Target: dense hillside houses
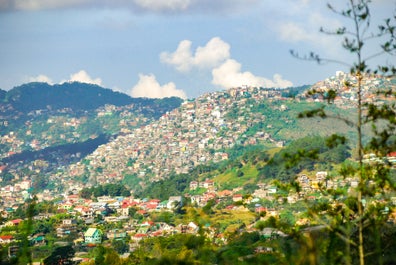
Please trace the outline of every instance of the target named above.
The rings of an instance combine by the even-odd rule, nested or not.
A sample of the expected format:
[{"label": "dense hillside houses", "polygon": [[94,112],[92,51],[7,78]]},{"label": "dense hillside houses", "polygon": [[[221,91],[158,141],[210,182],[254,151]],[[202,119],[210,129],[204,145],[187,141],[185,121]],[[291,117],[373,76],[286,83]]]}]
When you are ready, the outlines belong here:
[{"label": "dense hillside houses", "polygon": [[[240,187],[233,190],[220,189],[215,181],[208,179],[201,181],[190,181],[189,186],[189,191],[182,196],[171,196],[166,200],[161,200],[154,198],[142,198],[115,196],[101,196],[93,198],[85,199],[76,194],[62,194],[55,202],[57,212],[33,217],[38,222],[55,222],[54,231],[57,240],[73,240],[75,248],[91,247],[116,241],[128,242],[126,252],[133,252],[138,248],[141,241],[150,238],[171,236],[177,234],[206,235],[204,236],[220,245],[226,244],[228,239],[226,232],[230,233],[236,229],[231,223],[224,227],[208,223],[204,226],[187,213],[184,219],[175,222],[168,218],[184,207],[203,212],[210,205],[212,211],[218,211],[223,214],[239,216],[243,215],[248,217],[244,222],[243,231],[251,232],[258,231],[265,237],[271,238],[271,234],[267,234],[270,227],[261,230],[257,224],[270,218],[278,218],[288,212],[290,208],[307,201],[319,201],[326,198],[318,192],[321,187],[339,188],[346,189],[351,193],[356,187],[357,179],[352,178],[334,177],[329,181],[327,171],[317,171],[310,174],[300,174],[296,176],[296,181],[302,189],[297,193],[291,191],[287,193],[278,189],[273,183],[258,183],[251,194],[244,192]],[[294,212],[293,217],[297,225],[304,227],[312,222],[302,212]],[[0,226],[0,230],[7,227],[7,232],[13,227],[20,227],[28,219],[12,219]],[[46,234],[37,234],[30,237],[31,243],[35,246],[43,246],[47,243]],[[0,238],[0,245],[16,244],[13,234],[4,233]],[[6,218],[11,218],[16,209],[7,214],[2,209],[2,215]],[[391,214],[388,222],[396,222],[396,215]],[[198,188],[202,189],[202,194],[195,194]],[[332,203],[337,206],[337,200]],[[38,199],[37,203],[44,202]],[[157,218],[163,216],[162,220]],[[392,199],[396,202],[396,198]]]},{"label": "dense hillside houses", "polygon": [[[242,182],[235,187],[227,188],[217,183],[215,175],[186,181],[186,189],[178,194],[171,194],[161,199],[144,195],[136,197],[134,187],[126,186],[130,195],[97,195],[93,192],[86,196],[82,196],[83,189],[101,187],[107,184],[122,183],[128,175],[136,178],[136,186],[144,187],[151,182],[166,180],[172,174],[189,173],[197,166],[229,160],[228,150],[236,146],[245,147],[264,144],[280,149],[287,143],[269,131],[276,125],[262,122],[272,119],[263,109],[271,107],[271,115],[289,112],[289,103],[305,100],[303,96],[295,98],[283,97],[287,90],[242,87],[203,95],[197,99],[185,101],[179,108],[167,112],[154,122],[132,129],[126,126],[123,132],[106,144],[100,146],[93,152],[67,167],[59,167],[57,171],[48,175],[42,174],[49,163],[38,158],[29,169],[32,175],[18,174],[14,171],[7,171],[7,165],[0,165],[0,171],[14,175],[11,180],[5,179],[0,189],[0,213],[3,220],[0,224],[0,245],[7,246],[12,250],[18,243],[18,231],[31,221],[41,224],[36,232],[28,236],[29,244],[37,248],[54,244],[72,243],[75,249],[85,250],[102,244],[106,246],[114,245],[122,248],[122,252],[133,253],[144,240],[181,234],[203,236],[217,246],[222,246],[232,239],[232,234],[256,233],[269,240],[281,236],[288,236],[271,227],[261,227],[274,219],[288,220],[303,229],[316,221],[308,218],[302,210],[308,203],[316,203],[326,200],[333,207],[337,207],[339,199],[319,192],[324,188],[338,189],[350,193],[356,192],[359,180],[355,177],[345,178],[323,169],[300,173],[292,176],[299,189],[281,190],[275,181],[267,179]],[[338,72],[335,77],[315,86],[324,91],[329,86],[339,86],[343,93],[337,100],[338,105],[348,109],[354,101],[353,90],[341,86],[349,76]],[[364,163],[388,163],[396,167],[395,152],[391,152],[385,157],[378,157],[374,154],[365,154]],[[24,212],[30,203],[45,204],[50,202],[51,206],[43,207],[29,219]],[[97,110],[96,116],[104,118],[121,109],[113,106],[106,106]],[[63,126],[77,128],[87,121],[83,118],[63,120]],[[137,125],[136,116],[129,117],[127,111],[123,110],[123,123]],[[9,133],[0,140],[7,142],[18,141],[14,134]],[[38,183],[48,181],[51,188],[36,190]],[[40,148],[42,141],[33,140],[28,144],[33,148]],[[268,253],[274,250],[260,246],[256,253]],[[366,85],[382,86],[380,82],[370,79]],[[390,213],[388,222],[396,223],[396,213]],[[282,117],[282,122],[293,123],[291,117]],[[370,100],[372,91],[367,88],[365,99]],[[376,204],[380,199],[374,198],[366,204]],[[392,194],[391,202],[396,205],[396,198]],[[318,97],[313,101],[322,102],[323,98]],[[263,104],[268,101],[274,104]]]},{"label": "dense hillside houses", "polygon": [[[135,174],[142,179],[149,175],[154,181],[168,176],[171,172],[186,173],[194,167],[211,161],[215,162],[229,158],[224,151],[238,143],[255,144],[261,141],[269,141],[281,146],[283,142],[278,142],[267,133],[261,132],[248,138],[241,137],[249,128],[266,118],[258,113],[249,113],[247,103],[247,98],[259,102],[266,99],[281,100],[281,90],[273,90],[247,87],[245,88],[237,88],[226,91],[207,94],[195,100],[184,102],[181,107],[165,114],[158,121],[135,130],[127,135],[118,137],[113,141],[100,147],[83,161],[71,166],[64,176],[65,181],[70,176],[77,176],[88,170],[91,183],[106,183],[115,179],[120,181],[125,174]],[[235,120],[229,117],[230,110],[244,109],[245,116],[240,116]]]},{"label": "dense hillside houses", "polygon": [[[317,83],[312,86],[312,89],[323,92],[327,91],[331,89],[337,91],[339,95],[335,98],[334,103],[338,106],[344,108],[348,108],[355,107],[357,103],[357,89],[356,85],[357,81],[355,77],[341,71],[337,71],[335,76],[333,76]],[[384,99],[384,97],[375,93],[380,90],[384,91],[384,88],[389,89],[394,88],[395,86],[391,79],[379,78],[375,74],[370,76],[366,76],[363,80],[362,87],[362,98],[364,102],[372,103],[375,98],[377,104],[383,103],[378,99]]]}]

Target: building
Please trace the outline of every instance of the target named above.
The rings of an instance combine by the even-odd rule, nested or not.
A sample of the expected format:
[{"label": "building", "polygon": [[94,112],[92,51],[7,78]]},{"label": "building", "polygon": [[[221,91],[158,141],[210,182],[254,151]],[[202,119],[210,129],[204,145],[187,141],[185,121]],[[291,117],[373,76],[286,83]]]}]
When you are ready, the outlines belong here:
[{"label": "building", "polygon": [[97,244],[102,242],[102,239],[103,235],[102,231],[96,228],[90,228],[84,233],[84,237],[85,243],[90,244]]}]

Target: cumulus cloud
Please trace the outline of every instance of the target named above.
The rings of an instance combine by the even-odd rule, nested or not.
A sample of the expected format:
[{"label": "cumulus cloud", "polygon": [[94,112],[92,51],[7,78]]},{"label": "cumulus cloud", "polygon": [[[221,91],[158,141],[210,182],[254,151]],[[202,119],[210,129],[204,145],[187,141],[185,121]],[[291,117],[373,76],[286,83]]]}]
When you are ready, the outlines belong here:
[{"label": "cumulus cloud", "polygon": [[70,75],[70,79],[65,82],[79,82],[84,83],[95,84],[100,86],[102,85],[102,81],[100,78],[96,78],[94,79],[90,77],[88,73],[84,70],[81,70],[78,72]]},{"label": "cumulus cloud", "polygon": [[247,71],[243,72],[241,70],[241,64],[236,61],[232,59],[229,59],[217,68],[213,69],[212,72],[213,78],[212,83],[221,87],[226,88],[237,87],[247,85],[247,86],[262,87],[271,87],[282,88],[289,87],[293,85],[290,81],[282,79],[281,75],[277,74],[274,75],[273,80],[258,76],[256,76],[250,72]]},{"label": "cumulus cloud", "polygon": [[48,76],[41,74],[35,77],[31,77],[29,78],[29,82],[41,82],[51,84],[53,84],[53,82]]},{"label": "cumulus cloud", "polygon": [[180,42],[175,52],[171,53],[167,52],[160,53],[160,58],[161,62],[174,66],[178,71],[185,72],[189,71],[194,67],[202,69],[210,69],[220,64],[230,57],[230,45],[222,40],[218,37],[213,37],[205,46],[196,48],[195,54],[191,50],[192,42],[188,40],[184,40]]},{"label": "cumulus cloud", "polygon": [[23,0],[0,0],[0,10],[16,10],[33,11],[47,9],[83,8],[118,8],[116,9],[125,8],[137,12],[143,11],[161,13],[192,12],[190,11],[197,12],[232,12],[239,11],[244,8],[252,8],[254,4],[259,2],[259,0],[215,0],[217,1],[209,0],[130,0],[128,1],[100,0]]},{"label": "cumulus cloud", "polygon": [[236,87],[246,85],[260,87],[275,87],[280,88],[289,87],[293,85],[290,81],[282,79],[282,78],[279,74],[275,74],[272,80],[264,77],[256,76],[249,71],[241,72],[241,64],[234,59],[231,58],[230,49],[230,45],[218,37],[214,37],[204,45],[206,46],[199,47],[192,53],[192,42],[188,40],[184,40],[180,42],[175,52],[171,53],[167,52],[160,53],[161,62],[174,66],[179,71],[185,73],[195,68],[211,70],[212,76],[212,84],[225,88]]},{"label": "cumulus cloud", "polygon": [[171,97],[173,96],[178,97],[185,99],[187,98],[184,91],[176,88],[176,85],[172,82],[170,82],[161,86],[153,74],[145,75],[140,73],[138,82],[131,90],[130,96],[135,97],[159,98]]}]

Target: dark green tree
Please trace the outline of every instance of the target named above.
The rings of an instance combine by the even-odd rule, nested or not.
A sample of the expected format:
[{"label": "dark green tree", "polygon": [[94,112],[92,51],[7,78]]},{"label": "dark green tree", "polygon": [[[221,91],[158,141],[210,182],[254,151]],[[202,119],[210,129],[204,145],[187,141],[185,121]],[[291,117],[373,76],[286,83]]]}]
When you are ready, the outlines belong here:
[{"label": "dark green tree", "polygon": [[71,259],[74,255],[75,252],[72,246],[68,245],[69,246],[63,246],[55,248],[52,252],[51,255],[44,259],[43,264],[45,265],[64,264],[72,264],[72,260]]}]

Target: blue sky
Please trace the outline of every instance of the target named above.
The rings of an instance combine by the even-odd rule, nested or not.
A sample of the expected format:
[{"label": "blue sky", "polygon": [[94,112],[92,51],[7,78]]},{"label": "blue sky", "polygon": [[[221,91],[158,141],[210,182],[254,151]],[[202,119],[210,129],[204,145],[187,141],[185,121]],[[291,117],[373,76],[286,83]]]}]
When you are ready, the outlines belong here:
[{"label": "blue sky", "polygon": [[[15,86],[32,81],[43,81],[53,84],[68,81],[77,81],[93,83],[122,92],[135,97],[157,97],[178,96],[186,98],[195,98],[205,93],[243,85],[271,87],[284,87],[311,84],[333,75],[338,70],[349,71],[344,66],[335,64],[321,66],[293,58],[288,51],[293,49],[303,53],[313,51],[329,58],[351,60],[350,55],[344,52],[340,46],[340,39],[319,33],[320,26],[334,29],[346,23],[342,18],[329,11],[326,5],[327,1],[317,0],[98,0],[0,0],[0,88],[8,90]],[[396,7],[395,0],[373,0],[372,13],[375,22],[391,16]],[[334,6],[345,7],[346,0],[333,0]],[[365,53],[370,54],[370,45]]]}]

